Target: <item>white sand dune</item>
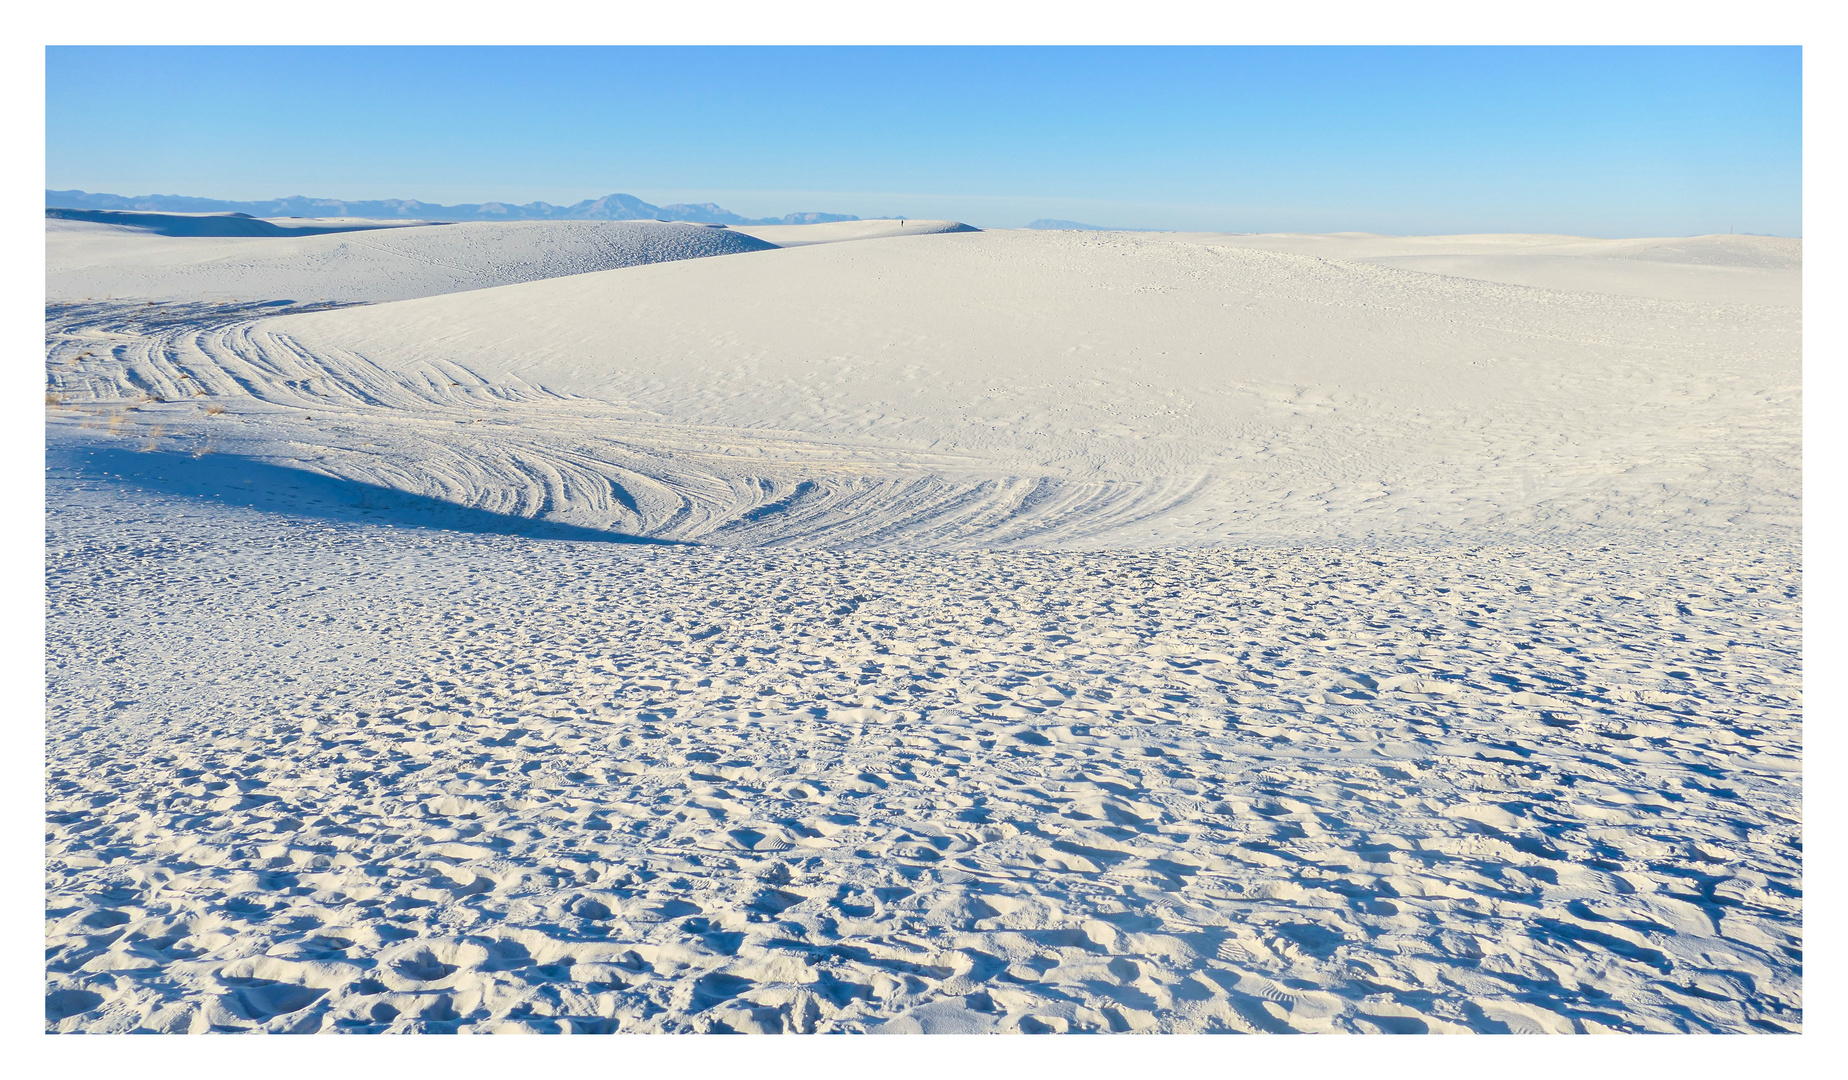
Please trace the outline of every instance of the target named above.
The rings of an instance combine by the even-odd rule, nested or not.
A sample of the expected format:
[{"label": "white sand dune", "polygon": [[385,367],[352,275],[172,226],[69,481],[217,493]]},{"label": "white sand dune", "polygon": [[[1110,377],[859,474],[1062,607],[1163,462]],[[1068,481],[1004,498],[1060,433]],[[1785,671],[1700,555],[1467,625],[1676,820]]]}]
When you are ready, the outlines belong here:
[{"label": "white sand dune", "polygon": [[[74,401],[160,396],[171,438],[213,439],[220,448],[490,511],[660,538],[732,543],[1197,545],[1272,538],[1445,535],[1453,531],[1795,528],[1799,321],[1795,309],[1669,301],[1513,286],[1322,257],[1147,235],[1007,232],[894,237],[650,265],[393,303],[252,321],[227,310],[201,324],[183,309],[160,309],[175,329],[110,338],[111,307],[60,310],[53,349],[55,390]],[[256,427],[202,417],[206,401],[264,418]],[[684,228],[677,236],[728,238],[731,231]],[[1642,273],[1673,264],[1634,260]]]},{"label": "white sand dune", "polygon": [[767,226],[733,226],[734,231],[742,232],[782,247],[797,247],[854,240],[874,239],[897,236],[913,236],[946,233],[964,233],[981,231],[963,223],[949,220],[902,219],[871,219],[863,220],[795,225]]},{"label": "white sand dune", "polygon": [[1334,235],[1199,236],[1200,242],[1294,252],[1473,279],[1542,288],[1719,305],[1751,304],[1796,307],[1801,303],[1801,241],[1787,238],[1717,235],[1684,238],[1603,240],[1564,236],[1518,235],[1407,237],[1344,234]]},{"label": "white sand dune", "polygon": [[664,261],[770,249],[770,243],[726,229],[683,223],[629,222],[534,222],[442,224],[294,236],[179,236],[83,222],[57,222],[47,230],[47,299],[52,302],[106,299],[222,301],[378,302],[462,291]]},{"label": "white sand dune", "polygon": [[1802,246],[1801,239],[1750,235],[1716,234],[1687,237],[1605,239],[1546,234],[1459,234],[1435,236],[1394,236],[1366,233],[1274,234],[1173,233],[1164,235],[1197,242],[1319,255],[1324,257],[1357,260],[1419,256],[1528,255],[1596,260],[1622,260],[1681,265],[1788,270],[1801,270]]},{"label": "white sand dune", "polygon": [[[48,1031],[1781,1031],[1802,1027],[1798,245],[1764,238],[1278,237],[821,229],[814,244],[666,224],[581,234],[546,224],[285,238],[176,238],[53,232],[48,320]],[[60,290],[136,281],[107,302]],[[336,303],[278,316],[278,299]]]},{"label": "white sand dune", "polygon": [[171,237],[285,237],[374,230],[438,224],[430,221],[347,218],[298,218],[264,219],[237,212],[186,213],[48,208],[46,212],[48,231],[56,233],[95,232],[85,226],[103,226],[115,232],[138,233]]}]

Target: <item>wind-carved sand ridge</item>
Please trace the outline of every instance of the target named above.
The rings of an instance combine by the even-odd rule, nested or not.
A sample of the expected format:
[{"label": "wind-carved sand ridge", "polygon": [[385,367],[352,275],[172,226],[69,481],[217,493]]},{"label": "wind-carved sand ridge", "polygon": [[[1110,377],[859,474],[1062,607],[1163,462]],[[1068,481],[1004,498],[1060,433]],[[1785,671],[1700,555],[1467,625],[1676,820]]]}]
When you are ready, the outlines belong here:
[{"label": "wind-carved sand ridge", "polygon": [[[1793,1030],[1801,1027],[1798,317],[1793,242],[949,233],[945,223],[802,227],[805,247],[680,255],[695,227],[640,224],[559,244],[679,258],[394,302],[399,253],[340,277],[289,253],[236,257],[324,290],[249,297],[165,271],[207,249],[84,246],[115,281],[171,282],[169,292],[87,302],[75,269],[48,311],[50,792],[48,1030],[1428,1031]],[[455,233],[450,280],[494,284],[494,244]],[[569,265],[535,245],[519,273]],[[336,245],[339,234],[234,242]]]}]

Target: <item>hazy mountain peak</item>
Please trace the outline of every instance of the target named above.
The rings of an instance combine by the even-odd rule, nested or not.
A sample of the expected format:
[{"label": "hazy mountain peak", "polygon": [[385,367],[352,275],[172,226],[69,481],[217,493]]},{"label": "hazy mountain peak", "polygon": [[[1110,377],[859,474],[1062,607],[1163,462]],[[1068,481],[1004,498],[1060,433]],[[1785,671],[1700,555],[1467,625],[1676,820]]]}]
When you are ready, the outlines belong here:
[{"label": "hazy mountain peak", "polygon": [[265,218],[286,217],[420,218],[460,221],[483,220],[664,220],[733,225],[768,225],[860,220],[852,215],[803,211],[779,217],[749,219],[711,203],[656,206],[627,193],[615,193],[563,207],[540,201],[520,205],[498,202],[475,204],[441,205],[414,200],[347,200],[293,196],[261,201],[231,201],[179,195],[126,196],[71,190],[46,190],[46,207],[92,210],[133,210],[172,213],[212,213],[237,212]]}]

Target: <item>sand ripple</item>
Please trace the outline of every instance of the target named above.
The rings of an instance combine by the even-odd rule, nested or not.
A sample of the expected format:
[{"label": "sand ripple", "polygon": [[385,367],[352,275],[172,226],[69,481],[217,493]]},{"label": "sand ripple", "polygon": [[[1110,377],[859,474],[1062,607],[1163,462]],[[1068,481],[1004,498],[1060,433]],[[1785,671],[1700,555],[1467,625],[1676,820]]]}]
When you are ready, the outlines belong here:
[{"label": "sand ripple", "polygon": [[60,1030],[771,1030],[1745,1031],[1801,1025],[1797,560],[1791,552],[1470,549],[1358,556],[1340,551],[847,553],[621,547],[296,523],[141,494],[132,505],[95,484],[70,490],[51,520],[48,1027]]}]

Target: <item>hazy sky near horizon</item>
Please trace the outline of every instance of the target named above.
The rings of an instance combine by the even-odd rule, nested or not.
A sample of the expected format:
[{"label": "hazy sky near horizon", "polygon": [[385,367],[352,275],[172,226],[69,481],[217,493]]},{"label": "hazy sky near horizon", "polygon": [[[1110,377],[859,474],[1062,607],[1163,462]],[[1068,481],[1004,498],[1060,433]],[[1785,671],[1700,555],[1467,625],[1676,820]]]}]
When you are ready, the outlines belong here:
[{"label": "hazy sky near horizon", "polygon": [[47,186],[132,195],[159,193],[251,200],[297,194],[351,199],[412,198],[441,203],[542,200],[562,204],[620,191],[658,203],[712,201],[750,217],[809,211],[952,218],[999,228],[1052,216],[1114,227],[1242,231],[1539,232],[1626,236],[1743,232],[1801,235],[1801,51],[1796,48],[420,48],[54,47],[47,50]]}]

